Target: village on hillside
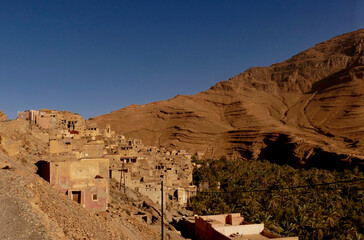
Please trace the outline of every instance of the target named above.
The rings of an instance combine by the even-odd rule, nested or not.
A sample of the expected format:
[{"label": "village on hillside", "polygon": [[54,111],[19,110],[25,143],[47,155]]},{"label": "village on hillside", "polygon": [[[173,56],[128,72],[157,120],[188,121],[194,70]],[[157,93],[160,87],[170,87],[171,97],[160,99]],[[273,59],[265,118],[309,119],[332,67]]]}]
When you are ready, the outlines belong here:
[{"label": "village on hillside", "polygon": [[108,125],[105,130],[100,130],[96,124],[83,119],[80,115],[65,111],[41,110],[30,110],[18,113],[18,119],[28,121],[30,128],[34,125],[49,132],[49,155],[42,158],[37,164],[39,171],[39,175],[48,181],[57,185],[61,191],[65,193],[73,200],[85,207],[99,211],[106,211],[108,200],[108,179],[115,179],[125,186],[133,189],[147,196],[156,203],[161,204],[161,180],[164,184],[164,206],[172,206],[177,208],[186,206],[188,200],[197,189],[192,182],[192,170],[191,155],[183,150],[175,150],[169,151],[157,147],[145,146],[140,139],[128,139],[124,136],[115,134]]},{"label": "village on hillside", "polygon": [[[101,129],[92,121],[83,119],[80,115],[65,111],[43,109],[18,112],[17,120],[25,124],[30,130],[35,132],[49,143],[47,148],[33,160],[37,168],[37,174],[70,199],[104,218],[108,218],[110,202],[110,185],[116,182],[119,189],[125,193],[125,189],[130,189],[145,196],[162,208],[180,210],[186,209],[191,198],[196,195],[198,189],[193,183],[193,169],[195,164],[191,162],[191,154],[184,150],[168,149],[163,147],[147,146],[139,139],[129,139],[122,135],[115,134],[108,123],[105,129]],[[171,224],[180,232],[181,236],[191,239],[232,239],[236,240],[251,239],[299,239],[295,237],[286,238],[272,233],[264,227],[264,223],[254,224],[247,223],[239,213],[203,216],[175,216]],[[5,152],[10,156],[16,156],[20,151],[11,144],[5,144],[6,140],[4,138],[0,143]],[[140,212],[141,219],[147,223],[152,223],[155,217]]]}]

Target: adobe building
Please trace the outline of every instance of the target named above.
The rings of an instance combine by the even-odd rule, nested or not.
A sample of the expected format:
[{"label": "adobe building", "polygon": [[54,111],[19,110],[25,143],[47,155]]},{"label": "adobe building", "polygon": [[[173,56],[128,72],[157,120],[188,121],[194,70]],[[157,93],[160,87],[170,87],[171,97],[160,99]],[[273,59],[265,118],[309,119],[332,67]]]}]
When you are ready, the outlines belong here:
[{"label": "adobe building", "polygon": [[37,121],[35,122],[34,123],[38,125],[40,128],[49,130],[52,129],[61,128],[61,124],[58,113],[50,111],[51,112],[40,112],[40,114],[41,115],[37,116]]},{"label": "adobe building", "polygon": [[83,131],[82,136],[85,137],[92,138],[90,139],[95,140],[97,136],[100,136],[100,132],[99,128],[96,123],[87,123],[85,129]]},{"label": "adobe building", "polygon": [[93,157],[91,158],[98,157],[102,157],[104,156],[106,152],[105,151],[104,142],[102,141],[89,141],[88,143],[83,146],[82,152],[84,157]]},{"label": "adobe building", "polygon": [[36,117],[40,115],[39,111],[35,110],[25,110],[27,111],[19,112],[18,113],[18,119],[22,120],[31,121],[37,122],[36,118],[38,118]]},{"label": "adobe building", "polygon": [[18,112],[18,120],[24,120],[29,121],[43,129],[49,130],[56,129],[67,129],[70,131],[79,131],[83,129],[85,124],[85,120],[78,114],[73,113],[68,111],[60,111],[45,109],[40,110],[27,110],[22,112]]},{"label": "adobe building", "polygon": [[104,156],[106,151],[105,150],[104,142],[102,141],[87,141],[87,139],[83,138],[79,139],[69,138],[63,138],[59,139],[50,139],[49,142],[49,150],[51,154],[73,153],[75,154],[77,158],[91,158],[102,157]]},{"label": "adobe building", "polygon": [[67,195],[71,199],[80,204],[84,207],[90,209],[97,211],[106,211],[109,198],[108,180],[109,160],[105,158],[84,158],[73,161],[58,161],[52,162],[40,161],[36,164],[38,167],[38,174],[47,181],[54,184],[58,190]]},{"label": "adobe building", "polygon": [[149,197],[154,202],[159,204],[161,199],[161,180],[164,180],[164,200],[166,204],[172,207],[183,207],[187,205],[189,199],[196,194],[196,188],[192,182],[192,167],[191,160],[183,155],[174,154],[174,156],[166,155],[167,151],[162,151],[156,148],[148,148],[143,146],[140,140],[129,141],[124,145],[122,145],[119,154],[107,154],[104,156],[110,159],[110,177],[118,181],[125,181],[125,185]]},{"label": "adobe building", "polygon": [[187,206],[188,202],[190,198],[196,195],[197,190],[196,186],[192,185],[182,188],[172,189],[173,193],[171,191],[167,192],[169,193],[169,197],[176,201],[177,201],[180,206]]},{"label": "adobe building", "polygon": [[50,153],[53,154],[68,152],[70,152],[73,150],[73,146],[71,144],[71,140],[69,139],[60,139],[58,140],[54,139],[50,139],[49,141]]},{"label": "adobe building", "polygon": [[43,178],[51,183],[55,184],[60,191],[68,195],[68,197],[85,207],[97,211],[106,211],[109,197],[108,180],[109,182],[109,159],[103,157],[105,153],[105,146],[104,141],[89,140],[86,138],[80,138],[78,133],[63,129],[55,129],[53,138],[49,142],[49,151],[50,153],[48,161],[40,161],[36,164],[38,167],[38,174]]},{"label": "adobe building", "polygon": [[112,131],[111,128],[110,124],[107,124],[105,129],[103,133],[103,136],[106,138],[111,138],[115,137],[116,133],[115,135],[115,131]]},{"label": "adobe building", "polygon": [[267,230],[265,228],[263,223],[259,224],[251,224],[245,221],[244,220],[240,213],[235,213],[231,214],[224,214],[216,215],[198,216],[178,219],[174,219],[173,222],[177,229],[181,231],[182,235],[190,237],[196,240],[264,240],[271,239],[298,240],[298,237],[284,237],[274,234]]}]

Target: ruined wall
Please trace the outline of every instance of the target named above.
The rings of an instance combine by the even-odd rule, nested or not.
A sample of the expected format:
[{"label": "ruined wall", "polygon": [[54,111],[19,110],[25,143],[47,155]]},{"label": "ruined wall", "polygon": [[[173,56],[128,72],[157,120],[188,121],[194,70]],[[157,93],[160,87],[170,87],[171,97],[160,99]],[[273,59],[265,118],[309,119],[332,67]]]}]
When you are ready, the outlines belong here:
[{"label": "ruined wall", "polygon": [[70,141],[68,140],[64,140],[60,139],[62,140],[50,140],[49,142],[50,150],[49,150],[51,154],[55,154],[59,153],[70,152],[72,151],[72,146]]},{"label": "ruined wall", "polygon": [[[154,202],[158,204],[161,204],[161,188],[160,184],[144,183],[139,183],[138,191],[142,194],[143,194],[147,196]],[[164,206],[166,206],[166,202],[167,198],[166,190],[164,190],[164,194],[163,201]]]},{"label": "ruined wall", "polygon": [[104,144],[102,143],[91,143],[84,145],[83,150],[83,154],[84,152],[85,157],[103,157],[104,155]]},{"label": "ruined wall", "polygon": [[37,123],[40,128],[47,129],[47,130],[55,128],[57,125],[57,119],[53,117],[49,116],[45,116],[43,115],[37,118],[38,123]]},{"label": "ruined wall", "polygon": [[[30,112],[26,112],[28,111],[24,112],[18,112],[18,117],[17,115],[18,119],[23,120],[27,120],[27,122],[30,118]],[[1,112],[0,114],[1,116]]]}]

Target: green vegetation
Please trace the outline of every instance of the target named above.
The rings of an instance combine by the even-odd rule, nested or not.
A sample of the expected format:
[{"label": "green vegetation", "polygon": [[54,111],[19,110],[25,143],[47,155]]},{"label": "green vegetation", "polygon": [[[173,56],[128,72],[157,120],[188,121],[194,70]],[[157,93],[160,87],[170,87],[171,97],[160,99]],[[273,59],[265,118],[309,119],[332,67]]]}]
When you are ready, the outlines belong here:
[{"label": "green vegetation", "polygon": [[[195,184],[208,183],[208,189],[198,193],[196,197],[191,200],[190,207],[197,214],[203,215],[210,214],[217,214],[233,212],[240,212],[248,222],[264,222],[267,228],[276,233],[286,236],[298,236],[302,239],[363,239],[364,227],[364,194],[363,189],[364,181],[334,183],[339,181],[364,178],[364,173],[357,168],[352,170],[332,171],[314,168],[310,169],[296,169],[287,165],[279,165],[265,161],[255,160],[257,161],[228,160],[224,157],[218,160],[209,160],[195,168],[193,176]],[[291,189],[295,186],[310,186]]]}]

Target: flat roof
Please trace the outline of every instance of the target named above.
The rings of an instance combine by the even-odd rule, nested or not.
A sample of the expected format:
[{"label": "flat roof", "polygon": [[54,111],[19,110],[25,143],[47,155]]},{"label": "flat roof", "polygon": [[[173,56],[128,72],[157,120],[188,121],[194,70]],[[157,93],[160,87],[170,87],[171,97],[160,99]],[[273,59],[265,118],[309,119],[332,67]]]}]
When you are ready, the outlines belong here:
[{"label": "flat roof", "polygon": [[234,237],[230,237],[231,239],[236,240],[262,240],[271,239],[267,237],[260,234],[253,234],[251,235],[242,235]]}]

